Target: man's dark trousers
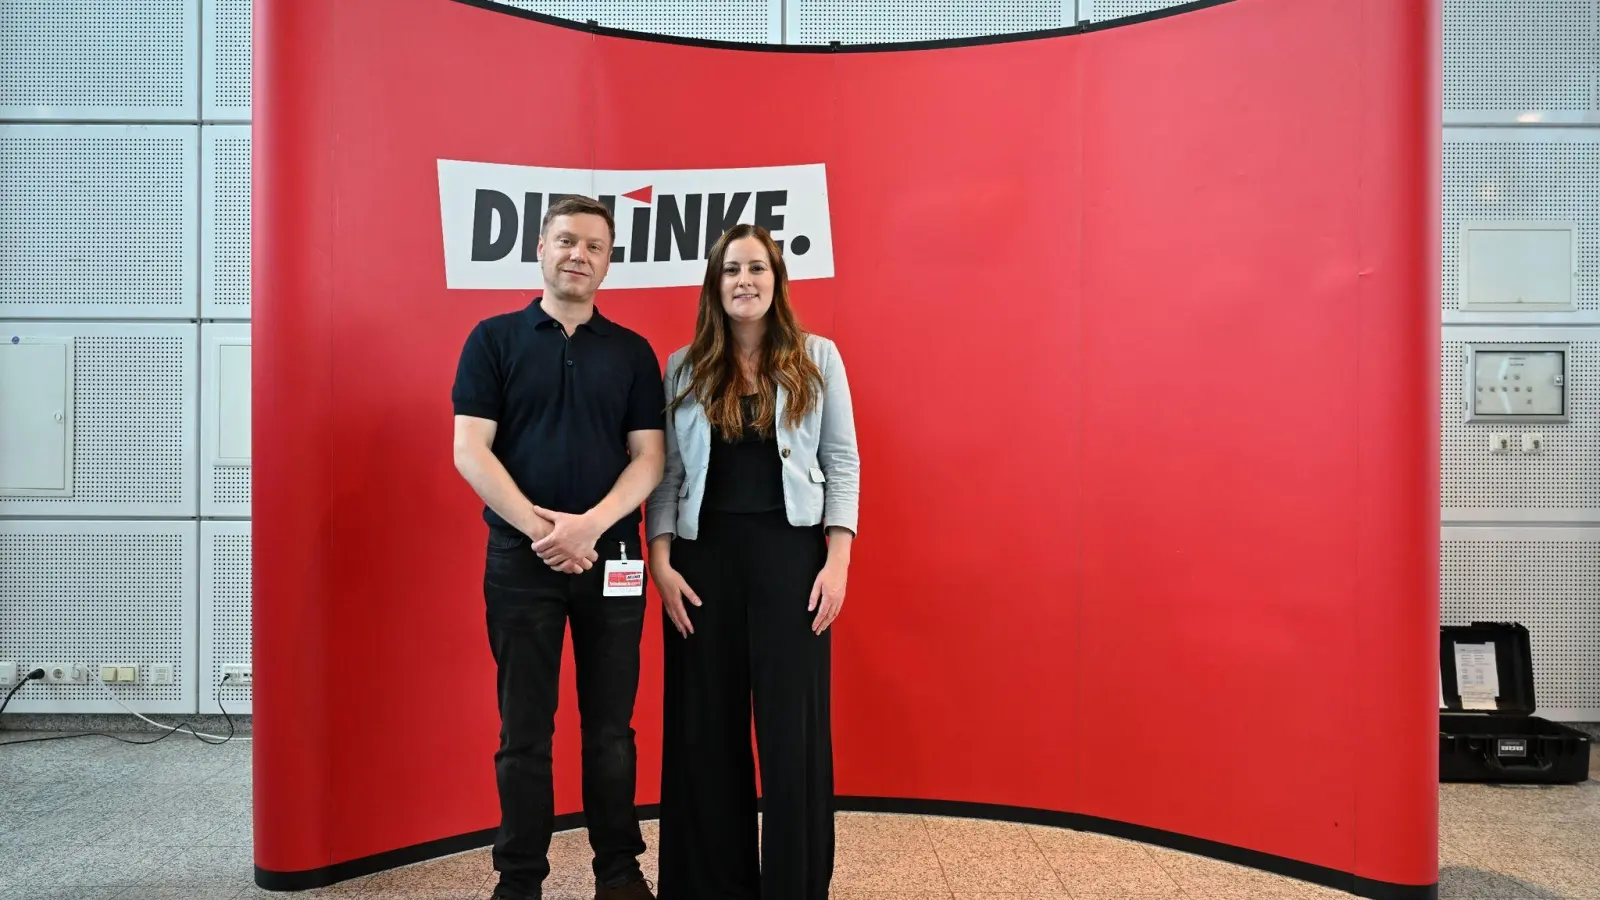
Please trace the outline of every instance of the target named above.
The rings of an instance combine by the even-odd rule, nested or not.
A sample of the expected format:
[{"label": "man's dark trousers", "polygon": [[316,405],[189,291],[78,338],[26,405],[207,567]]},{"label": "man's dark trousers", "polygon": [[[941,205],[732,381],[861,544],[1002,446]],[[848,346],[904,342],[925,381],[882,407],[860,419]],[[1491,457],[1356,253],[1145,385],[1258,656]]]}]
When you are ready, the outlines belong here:
[{"label": "man's dark trousers", "polygon": [[[623,548],[616,539],[601,538],[594,547],[599,557],[590,570],[574,576],[556,572],[539,559],[526,535],[492,527],[488,543],[484,588],[489,641],[496,664],[501,738],[495,761],[502,820],[492,854],[503,894],[538,899],[549,868],[548,853],[554,824],[552,746],[564,633],[569,620],[572,628],[582,740],[582,791],[597,883],[613,887],[641,877],[638,857],[646,851],[635,808],[636,746],[631,722],[638,685],[645,597],[603,597],[605,561],[622,558]],[[641,560],[638,537],[626,540],[628,560]]]}]

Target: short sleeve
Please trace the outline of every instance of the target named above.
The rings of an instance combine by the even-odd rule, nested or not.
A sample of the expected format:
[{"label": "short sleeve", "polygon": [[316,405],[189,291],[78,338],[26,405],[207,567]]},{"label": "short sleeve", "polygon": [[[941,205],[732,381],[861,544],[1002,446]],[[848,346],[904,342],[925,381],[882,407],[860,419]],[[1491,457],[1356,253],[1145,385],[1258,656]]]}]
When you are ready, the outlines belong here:
[{"label": "short sleeve", "polygon": [[469,335],[461,352],[452,391],[452,400],[455,414],[499,421],[502,413],[503,388],[499,360],[484,324],[480,322]]},{"label": "short sleeve", "polygon": [[653,350],[647,340],[640,338],[634,357],[632,382],[629,395],[626,431],[665,430],[665,420],[663,396],[664,382]]}]

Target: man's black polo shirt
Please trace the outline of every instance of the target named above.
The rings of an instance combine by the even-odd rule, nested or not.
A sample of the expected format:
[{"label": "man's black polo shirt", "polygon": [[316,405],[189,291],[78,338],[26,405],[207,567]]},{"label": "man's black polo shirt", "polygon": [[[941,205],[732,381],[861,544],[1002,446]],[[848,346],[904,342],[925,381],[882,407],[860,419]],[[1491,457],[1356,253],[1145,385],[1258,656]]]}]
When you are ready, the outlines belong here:
[{"label": "man's black polo shirt", "polygon": [[[527,308],[482,320],[470,333],[462,352],[452,393],[454,413],[497,421],[492,449],[526,497],[537,506],[581,515],[607,496],[631,459],[626,448],[628,432],[664,428],[663,381],[655,354],[646,338],[601,316],[598,310],[570,336],[534,300]],[[603,539],[638,542],[640,515],[635,508],[603,535]],[[510,527],[497,513],[485,506],[484,518],[491,526]]]}]

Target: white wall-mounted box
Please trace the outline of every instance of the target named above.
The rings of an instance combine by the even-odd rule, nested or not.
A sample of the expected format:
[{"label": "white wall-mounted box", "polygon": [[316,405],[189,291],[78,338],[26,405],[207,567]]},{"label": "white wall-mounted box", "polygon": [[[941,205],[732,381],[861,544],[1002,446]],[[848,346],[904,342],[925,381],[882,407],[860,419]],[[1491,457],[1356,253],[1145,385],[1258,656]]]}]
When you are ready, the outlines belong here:
[{"label": "white wall-mounted box", "polygon": [[[0,492],[0,516],[47,517],[191,517],[197,514],[196,398],[198,326],[188,323],[68,321],[50,322],[7,322],[0,325],[0,343],[68,341],[71,356],[63,358],[50,351],[48,365],[35,358],[18,368],[29,373],[4,391],[20,390],[30,407],[52,415],[66,395],[57,375],[46,376],[38,369],[70,364],[70,405],[62,410],[72,429],[60,437],[70,440],[70,491]],[[30,470],[58,465],[53,451],[32,449],[28,455],[45,462],[23,464]],[[29,444],[46,442],[31,436],[15,439]]]},{"label": "white wall-mounted box", "polygon": [[73,342],[71,337],[0,335],[0,496],[35,497],[70,497],[72,490]]},{"label": "white wall-mounted box", "polygon": [[1459,278],[1460,309],[1469,312],[1569,312],[1577,309],[1578,257],[1578,228],[1573,222],[1490,222],[1476,221],[1463,223],[1460,239]]},{"label": "white wall-mounted box", "polygon": [[246,323],[209,323],[202,326],[201,431],[201,515],[209,517],[248,517],[251,511],[252,407],[250,326]]},{"label": "white wall-mounted box", "polygon": [[1467,347],[1466,396],[1467,421],[1512,423],[1565,422],[1568,418],[1566,363],[1568,348],[1564,344],[1468,343]]}]

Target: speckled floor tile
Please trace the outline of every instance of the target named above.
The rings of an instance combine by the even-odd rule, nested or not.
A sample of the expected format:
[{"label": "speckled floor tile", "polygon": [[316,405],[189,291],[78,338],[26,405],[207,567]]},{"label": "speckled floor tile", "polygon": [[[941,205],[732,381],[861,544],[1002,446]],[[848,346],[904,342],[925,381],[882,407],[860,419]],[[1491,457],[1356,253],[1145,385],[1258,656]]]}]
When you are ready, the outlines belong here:
[{"label": "speckled floor tile", "polygon": [[1164,848],[1149,848],[1150,855],[1186,894],[1200,895],[1209,892],[1233,890],[1254,890],[1275,885],[1277,877],[1259,870]]},{"label": "speckled floor tile", "polygon": [[953,893],[953,900],[1075,900],[1075,896],[1064,892],[1049,892],[1045,893],[1037,892],[1026,893],[1002,892],[970,892],[958,891]]},{"label": "speckled floor tile", "polygon": [[1025,827],[1036,845],[1047,855],[1074,855],[1086,858],[1099,857],[1114,858],[1119,854],[1130,852],[1144,853],[1146,845],[1133,841],[1092,832],[1045,826],[1030,825]]},{"label": "speckled floor tile", "polygon": [[947,891],[876,892],[866,892],[846,890],[842,891],[836,889],[830,892],[830,900],[952,900],[952,894]]},{"label": "speckled floor tile", "polygon": [[938,856],[932,851],[890,851],[839,849],[835,855],[835,869],[832,885],[835,890],[886,892],[903,892],[948,890]]},{"label": "speckled floor tile", "polygon": [[947,884],[953,891],[1026,892],[1065,892],[1065,887],[1040,851],[1036,848],[1030,851],[1020,851],[1005,849],[965,852],[937,850],[938,858]]},{"label": "speckled floor tile", "polygon": [[1439,900],[1523,900],[1536,896],[1520,883],[1508,876],[1472,867],[1450,866],[1441,868],[1439,886]]},{"label": "speckled floor tile", "polygon": [[367,884],[366,893],[414,897],[434,897],[440,900],[471,900],[492,875],[492,861],[486,852],[474,851],[375,874]]},{"label": "speckled floor tile", "polygon": [[1031,835],[1065,888],[1074,895],[1119,896],[1145,899],[1179,897],[1181,892],[1177,882],[1159,865],[1146,847],[1135,842],[1092,833],[1040,827],[1031,828]]},{"label": "speckled floor tile", "polygon": [[136,886],[123,893],[116,894],[113,900],[234,900],[249,890],[248,886],[233,882],[196,882],[188,884],[175,886],[145,885]]},{"label": "speckled floor tile", "polygon": [[[280,900],[285,896],[253,886],[250,744],[211,747],[174,738],[145,748],[98,740],[59,741],[9,748],[0,780],[0,900]],[[1097,834],[965,819],[844,813],[836,821],[837,853],[832,898],[857,900],[1325,900],[1349,895],[1268,873]],[[1577,786],[1440,785],[1441,900],[1600,899],[1600,781]],[[487,849],[483,849],[294,895],[305,900],[486,900],[495,882]],[[546,900],[592,900],[593,882],[586,832],[556,834]],[[659,830],[653,821],[640,825],[649,848],[640,862],[653,880]]]},{"label": "speckled floor tile", "polygon": [[1064,888],[1075,896],[1082,894],[1101,896],[1121,896],[1143,900],[1178,897],[1183,893],[1179,885],[1164,871],[1153,864],[1132,864],[1116,867],[1068,867],[1056,862],[1057,875]]},{"label": "speckled floor tile", "polygon": [[254,876],[254,857],[249,847],[206,847],[194,846],[162,853],[155,861],[142,881],[153,886],[171,886],[192,883],[237,881],[248,883]]},{"label": "speckled floor tile", "polygon": [[835,839],[837,848],[861,849],[879,851],[931,851],[936,848],[927,823],[937,820],[926,820],[920,816],[892,815],[878,815],[851,813],[837,815],[835,823]]},{"label": "speckled floor tile", "polygon": [[112,845],[79,847],[56,857],[53,866],[41,873],[53,884],[63,887],[87,889],[117,888],[119,892],[147,882],[160,870],[161,860],[157,849],[146,847]]},{"label": "speckled floor tile", "polygon": [[1185,889],[1184,896],[1193,900],[1336,900],[1354,897],[1350,893],[1325,886],[1277,876],[1269,876],[1263,883],[1225,887],[1212,885],[1207,887]]},{"label": "speckled floor tile", "polygon": [[1026,825],[1012,823],[969,819],[929,817],[925,819],[926,828],[936,850],[968,854],[1007,853],[1036,853],[1039,849]]},{"label": "speckled floor tile", "polygon": [[1193,900],[1195,895],[1185,892],[1180,889],[1170,893],[1144,894],[1132,893],[1120,889],[1108,890],[1101,890],[1089,888],[1069,888],[1069,895],[1075,900]]},{"label": "speckled floor tile", "polygon": [[1494,871],[1511,879],[1534,896],[1551,900],[1600,900],[1600,867],[1595,863],[1572,857],[1546,855],[1532,858],[1514,859],[1499,858],[1493,865]]},{"label": "speckled floor tile", "polygon": [[81,886],[54,885],[15,891],[8,895],[0,894],[7,900],[114,900],[120,896],[121,889],[110,886]]}]

